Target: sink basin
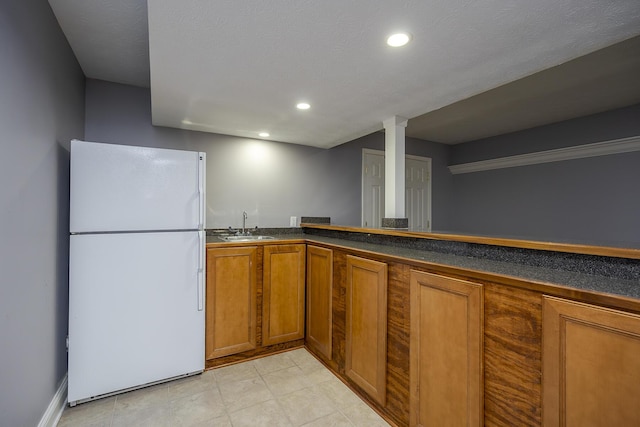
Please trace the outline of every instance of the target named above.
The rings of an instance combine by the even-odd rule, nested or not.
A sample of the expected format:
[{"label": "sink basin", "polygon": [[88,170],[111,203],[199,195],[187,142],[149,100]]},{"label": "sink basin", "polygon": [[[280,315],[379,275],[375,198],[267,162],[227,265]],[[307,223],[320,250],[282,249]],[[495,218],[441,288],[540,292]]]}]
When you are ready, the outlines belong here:
[{"label": "sink basin", "polygon": [[222,240],[230,242],[246,242],[264,240],[271,240],[276,239],[272,236],[257,235],[243,236],[237,236],[233,235],[235,236],[228,236],[220,237]]}]

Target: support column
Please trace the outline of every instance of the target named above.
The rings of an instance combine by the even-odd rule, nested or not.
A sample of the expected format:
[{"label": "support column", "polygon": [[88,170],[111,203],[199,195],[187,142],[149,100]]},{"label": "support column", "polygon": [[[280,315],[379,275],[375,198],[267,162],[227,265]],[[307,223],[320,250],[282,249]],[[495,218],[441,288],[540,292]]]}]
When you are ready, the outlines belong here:
[{"label": "support column", "polygon": [[385,213],[382,222],[382,228],[408,228],[408,219],[405,214],[405,130],[408,120],[402,117],[394,116],[382,122],[385,129]]}]

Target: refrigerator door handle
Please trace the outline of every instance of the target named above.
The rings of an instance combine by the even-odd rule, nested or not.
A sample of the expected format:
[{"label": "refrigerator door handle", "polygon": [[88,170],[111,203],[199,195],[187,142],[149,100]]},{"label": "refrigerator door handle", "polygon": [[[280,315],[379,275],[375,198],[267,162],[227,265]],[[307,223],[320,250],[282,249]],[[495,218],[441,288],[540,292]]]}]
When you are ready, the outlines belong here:
[{"label": "refrigerator door handle", "polygon": [[198,231],[198,235],[199,243],[198,248],[199,252],[198,259],[198,269],[197,273],[198,277],[197,292],[197,297],[198,311],[203,311],[204,299],[204,256],[205,246],[204,231]]},{"label": "refrigerator door handle", "polygon": [[198,183],[199,205],[199,220],[198,229],[204,229],[205,205],[205,193],[204,189],[205,175],[205,168],[206,166],[205,161],[205,157],[204,153],[199,153],[198,168]]}]

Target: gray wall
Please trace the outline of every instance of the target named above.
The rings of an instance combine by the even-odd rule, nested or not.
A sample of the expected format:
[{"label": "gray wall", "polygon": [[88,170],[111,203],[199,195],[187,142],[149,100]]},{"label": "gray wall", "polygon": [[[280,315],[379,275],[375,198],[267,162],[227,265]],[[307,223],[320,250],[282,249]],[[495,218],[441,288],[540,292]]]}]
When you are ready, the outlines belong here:
[{"label": "gray wall", "polygon": [[[203,151],[207,152],[207,228],[237,227],[241,225],[242,211],[247,210],[249,227],[288,227],[290,216],[329,216],[334,224],[361,225],[361,157],[363,148],[384,149],[384,133],[375,133],[328,150],[302,146],[222,135],[158,127],[151,124],[150,91],[147,89],[88,79],[86,93],[86,113],[85,138],[90,141]],[[440,203],[450,184],[450,176],[446,167],[449,147],[417,140],[407,140],[407,153],[434,157],[435,176],[434,205],[445,206],[444,202]],[[444,207],[434,211],[434,221],[445,221]]]},{"label": "gray wall", "polygon": [[68,263],[68,180],[69,158],[66,140],[83,137],[84,105],[84,77],[46,1],[34,0],[5,0],[0,5],[0,172],[0,426],[34,426],[38,424],[67,370],[65,339],[67,333]]},{"label": "gray wall", "polygon": [[[640,182],[640,152],[629,153],[457,175],[453,176],[451,224],[449,230],[464,233],[519,237],[539,240],[562,241],[631,247],[640,247],[640,195],[638,189]],[[456,164],[640,135],[640,104],[629,107],[492,138],[452,146],[451,163]]]}]

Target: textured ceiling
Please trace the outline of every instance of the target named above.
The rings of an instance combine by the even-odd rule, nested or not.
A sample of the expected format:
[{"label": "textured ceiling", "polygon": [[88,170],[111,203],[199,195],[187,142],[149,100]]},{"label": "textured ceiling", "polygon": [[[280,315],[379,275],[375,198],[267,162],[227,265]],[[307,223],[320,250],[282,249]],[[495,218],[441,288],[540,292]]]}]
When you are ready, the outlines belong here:
[{"label": "textured ceiling", "polygon": [[149,87],[149,61],[147,11],[147,0],[48,0],[73,50],[76,57],[86,76],[91,78],[144,87]]},{"label": "textured ceiling", "polygon": [[[381,129],[382,121],[395,115],[410,118],[407,135],[450,143],[488,136],[483,124],[489,118],[496,122],[490,132],[511,131],[593,112],[567,105],[556,108],[557,114],[535,115],[558,94],[567,99],[599,82],[588,76],[581,87],[572,83],[579,79],[557,79],[558,84],[543,80],[515,88],[515,100],[504,92],[510,83],[640,34],[640,2],[636,0],[466,0],[436,1],[313,0],[244,1],[158,0],[145,0],[48,0],[87,77],[142,86],[151,85],[153,124],[158,125],[256,138],[259,131],[270,131],[269,139],[328,148]],[[384,44],[387,35],[400,28],[413,34],[413,41],[403,48],[393,49]],[[304,99],[313,106],[307,111],[295,110],[295,103]],[[499,111],[521,111],[518,123]],[[474,96],[498,94],[493,106],[489,97],[474,103]],[[551,94],[544,102],[535,100],[541,88]],[[608,100],[608,105],[620,106],[620,101]],[[579,66],[570,71],[581,75]],[[467,105],[454,105],[468,98]],[[578,97],[573,104],[583,106]]]},{"label": "textured ceiling", "polygon": [[614,45],[482,93],[410,120],[405,135],[443,143],[452,144],[513,132],[555,122],[588,115],[640,103],[640,37],[635,37]]}]

